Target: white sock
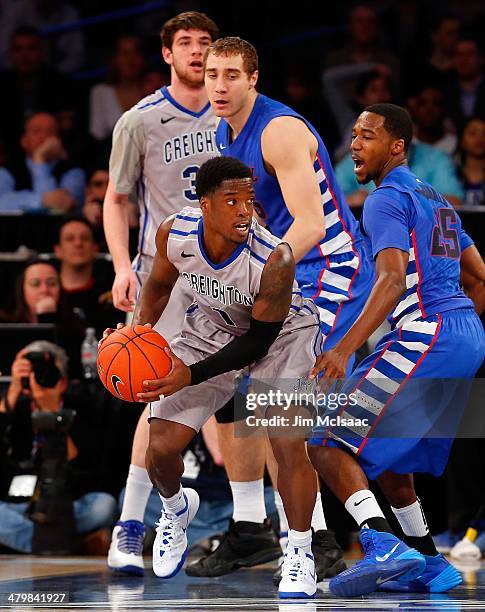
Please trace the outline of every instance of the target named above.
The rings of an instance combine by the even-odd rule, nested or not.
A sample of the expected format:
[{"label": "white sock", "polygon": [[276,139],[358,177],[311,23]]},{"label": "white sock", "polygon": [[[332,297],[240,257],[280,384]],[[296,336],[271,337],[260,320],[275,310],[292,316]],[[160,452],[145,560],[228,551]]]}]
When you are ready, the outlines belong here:
[{"label": "white sock", "polygon": [[184,509],[186,505],[186,501],[183,494],[183,489],[181,484],[179,490],[176,494],[169,498],[165,498],[159,493],[160,498],[163,504],[165,512],[172,514],[176,514]]},{"label": "white sock", "polygon": [[147,469],[131,464],[129,470],[127,480],[120,521],[135,520],[143,522],[147,502],[153,487],[152,483],[149,478]]},{"label": "white sock", "polygon": [[376,517],[380,517],[385,518],[383,513],[379,506],[373,493],[369,490],[361,490],[351,495],[346,501],[345,506],[346,510],[349,512],[359,526],[359,527],[369,519]]},{"label": "white sock", "polygon": [[230,481],[230,485],[233,499],[233,518],[234,522],[243,521],[258,523],[262,523],[266,517],[266,511],[264,497],[264,486],[263,479],[246,482],[238,482]]},{"label": "white sock", "polygon": [[327,527],[323,509],[321,501],[321,493],[322,492],[318,491],[316,497],[315,505],[312,516],[311,525],[314,531],[325,530],[327,529]]},{"label": "white sock", "polygon": [[280,526],[280,538],[287,536],[289,527],[286,515],[283,504],[283,501],[278,491],[274,490],[275,504],[278,513]]},{"label": "white sock", "polygon": [[312,541],[312,533],[311,529],[303,532],[297,531],[289,528],[288,535],[288,546],[287,551],[294,547],[300,548],[306,553],[312,553],[311,547]]},{"label": "white sock", "polygon": [[406,507],[397,509],[391,506],[393,512],[398,520],[405,535],[416,537],[424,537],[429,533],[429,529],[425,517],[419,498],[417,501]]}]

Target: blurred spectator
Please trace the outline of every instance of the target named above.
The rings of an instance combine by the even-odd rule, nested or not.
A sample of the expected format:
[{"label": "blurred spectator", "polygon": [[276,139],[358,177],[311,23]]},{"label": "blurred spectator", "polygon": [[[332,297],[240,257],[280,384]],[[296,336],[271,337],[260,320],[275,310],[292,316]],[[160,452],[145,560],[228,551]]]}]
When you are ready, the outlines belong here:
[{"label": "blurred spectator", "polygon": [[35,260],[28,263],[16,281],[16,285],[11,306],[0,314],[0,320],[9,323],[55,323],[59,344],[65,348],[69,357],[69,369],[71,377],[80,379],[82,375],[80,349],[85,333],[86,326],[81,320],[69,307],[61,289],[60,278],[56,268],[49,261]]},{"label": "blurred spectator", "polygon": [[[98,459],[98,445],[101,441],[100,429],[94,427],[89,414],[89,402],[79,409],[66,393],[68,387],[67,356],[62,348],[46,341],[36,341],[26,346],[17,356],[12,366],[10,386],[0,404],[0,411],[8,421],[6,440],[7,460],[2,462],[2,481],[7,484],[6,490],[1,491],[0,511],[2,518],[0,526],[0,544],[27,554],[33,552],[33,541],[45,524],[52,538],[52,529],[60,532],[61,539],[69,534],[65,524],[72,517],[74,530],[81,534],[112,526],[116,513],[116,501],[111,495],[96,490]],[[55,549],[54,541],[44,543]],[[61,541],[56,544],[66,545],[70,543]],[[26,488],[26,479],[31,486]]]},{"label": "blurred spectator", "polygon": [[150,70],[144,74],[142,85],[142,97],[146,96],[153,93],[155,91],[159,90],[164,86],[168,86],[170,83],[170,75],[160,70]]},{"label": "blurred spectator", "polygon": [[454,59],[454,69],[447,84],[446,97],[451,116],[459,130],[463,128],[465,120],[469,117],[482,114],[485,110],[485,87],[483,55],[476,41],[469,39],[462,39],[456,44]]},{"label": "blurred spectator", "polygon": [[398,85],[399,79],[400,64],[395,55],[379,43],[378,36],[379,32],[378,25],[378,17],[375,9],[368,5],[362,3],[354,6],[349,14],[349,38],[347,42],[342,48],[329,52],[326,61],[326,67],[359,63],[375,63],[387,65],[391,71],[393,82]]},{"label": "blurred spectator", "polygon": [[285,79],[284,86],[284,92],[282,100],[307,119],[325,139],[327,149],[332,152],[338,142],[338,129],[333,115],[326,100],[322,95],[314,78],[314,72],[309,72],[308,67],[304,73],[300,65],[296,70],[290,70]]},{"label": "blurred spectator", "polygon": [[429,34],[429,49],[421,49],[420,40],[415,40],[409,51],[406,74],[407,95],[416,93],[415,87],[420,88],[432,84],[442,85],[449,77],[454,66],[455,47],[459,39],[461,26],[459,19],[451,14],[441,14],[432,22]]},{"label": "blurred spectator", "polygon": [[[377,103],[386,103],[391,101],[392,97],[390,82],[390,73],[387,66],[364,63],[359,65],[340,66],[328,69],[323,74],[324,89],[328,104],[337,120],[340,132],[340,144],[335,153],[336,160],[342,159],[347,153],[349,149],[352,129],[357,117],[367,106]],[[349,99],[345,86],[348,79],[356,80],[354,95]]]},{"label": "blurred spectator", "polygon": [[[8,65],[8,59],[6,55],[6,43],[14,30],[20,26],[31,26],[40,30],[47,28],[69,24],[78,20],[80,16],[70,3],[63,0],[19,0],[11,1],[7,0],[4,3],[0,29],[0,62],[3,67]],[[70,73],[81,68],[84,61],[84,42],[82,30],[79,29],[60,34],[53,34],[48,40],[51,53],[51,63],[59,70],[66,73]]]},{"label": "blurred spectator", "polygon": [[462,132],[459,145],[458,158],[458,173],[463,185],[464,191],[463,204],[468,206],[485,205],[485,118],[473,117],[467,120]]},{"label": "blurred spectator", "polygon": [[88,179],[85,193],[85,197],[83,209],[83,214],[94,227],[102,227],[102,209],[109,179],[108,169],[100,168],[91,172]]},{"label": "blurred spectator", "polygon": [[[460,206],[463,195],[463,189],[458,178],[451,157],[444,152],[432,146],[418,142],[412,142],[409,148],[408,157],[408,163],[410,168],[418,177],[432,185],[436,190],[442,194],[455,206]],[[335,169],[337,181],[344,192],[350,206],[355,207],[362,206],[367,195],[375,188],[373,182],[366,185],[359,185],[354,174],[354,163],[349,153],[337,165]]]},{"label": "blurred spectator", "polygon": [[456,150],[457,144],[457,137],[452,124],[450,120],[447,120],[447,112],[445,104],[444,95],[440,89],[431,85],[423,87],[416,97],[410,100],[408,106],[414,123],[415,135],[417,141],[432,145],[452,156]]},{"label": "blurred spectator", "polygon": [[24,26],[14,31],[9,42],[9,51],[12,69],[0,73],[0,90],[4,93],[0,98],[0,131],[11,151],[15,151],[24,127],[25,120],[37,112],[41,111],[55,114],[67,108],[76,108],[78,103],[75,86],[71,80],[50,67],[45,44],[38,31],[34,28]]},{"label": "blurred spectator", "polygon": [[144,87],[144,74],[146,67],[145,57],[140,39],[132,36],[126,36],[118,39],[113,57],[111,61],[111,73],[109,82],[96,85],[92,88],[90,96],[90,133],[96,140],[103,140],[111,137],[112,131],[116,122],[123,113],[134,105],[143,97]]},{"label": "blurred spectator", "polygon": [[83,170],[72,166],[68,160],[66,152],[60,139],[57,121],[52,115],[45,113],[37,113],[27,120],[21,141],[24,157],[16,163],[11,163],[6,167],[0,169],[0,211],[22,210],[31,211],[45,208],[65,212],[83,203],[85,176]]},{"label": "blurred spectator", "polygon": [[98,246],[95,241],[93,227],[84,217],[73,217],[65,220],[60,227],[58,241],[54,248],[55,255],[61,264],[60,271],[60,280],[64,295],[66,308],[75,312],[83,320],[87,327],[95,327],[99,339],[106,327],[114,327],[116,323],[124,320],[124,314],[113,307],[110,291],[113,279],[112,275],[107,277],[99,272],[95,275],[94,267]]}]

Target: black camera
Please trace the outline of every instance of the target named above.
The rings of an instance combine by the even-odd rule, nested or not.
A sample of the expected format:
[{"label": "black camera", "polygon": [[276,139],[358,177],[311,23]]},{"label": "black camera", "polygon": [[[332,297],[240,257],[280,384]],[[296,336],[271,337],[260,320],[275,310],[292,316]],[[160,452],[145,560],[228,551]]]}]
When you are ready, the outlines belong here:
[{"label": "black camera", "polygon": [[32,424],[35,430],[41,432],[54,432],[66,434],[70,429],[76,415],[76,411],[69,409],[63,409],[57,412],[43,411],[36,411],[31,414],[31,418]]},{"label": "black camera", "polygon": [[[47,388],[53,388],[59,381],[63,377],[55,362],[55,357],[52,353],[45,351],[30,351],[23,356],[31,362],[34,375],[36,382],[41,386]],[[29,389],[29,379],[25,376],[22,380],[22,385],[25,389]]]}]

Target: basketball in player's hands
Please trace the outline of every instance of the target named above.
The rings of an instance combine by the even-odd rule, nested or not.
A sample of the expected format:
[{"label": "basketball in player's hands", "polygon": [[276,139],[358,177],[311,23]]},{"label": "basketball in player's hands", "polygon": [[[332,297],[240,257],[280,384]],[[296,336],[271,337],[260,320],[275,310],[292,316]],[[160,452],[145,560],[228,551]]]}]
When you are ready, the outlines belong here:
[{"label": "basketball in player's hands", "polygon": [[143,381],[162,378],[168,375],[172,367],[171,360],[164,350],[168,345],[167,341],[157,332],[150,327],[138,325],[134,327],[128,326],[117,329],[111,333],[102,341],[98,354],[97,366],[100,379],[106,389],[116,397],[126,401],[135,402],[139,400],[136,394],[144,392]]}]

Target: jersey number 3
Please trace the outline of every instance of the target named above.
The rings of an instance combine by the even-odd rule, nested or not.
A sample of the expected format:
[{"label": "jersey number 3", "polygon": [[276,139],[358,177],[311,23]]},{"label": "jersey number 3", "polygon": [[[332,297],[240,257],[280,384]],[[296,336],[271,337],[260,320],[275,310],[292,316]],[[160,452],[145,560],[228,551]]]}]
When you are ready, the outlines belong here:
[{"label": "jersey number 3", "polygon": [[460,255],[460,250],[457,230],[450,226],[457,224],[457,219],[455,211],[449,208],[439,208],[435,213],[436,220],[437,222],[433,229],[431,252],[431,256],[437,256],[446,257],[454,259],[459,259]]},{"label": "jersey number 3", "polygon": [[186,189],[183,190],[183,194],[185,198],[191,202],[198,201],[195,188],[196,176],[199,166],[192,165],[185,168],[182,172],[182,179],[186,180],[188,184]]}]

